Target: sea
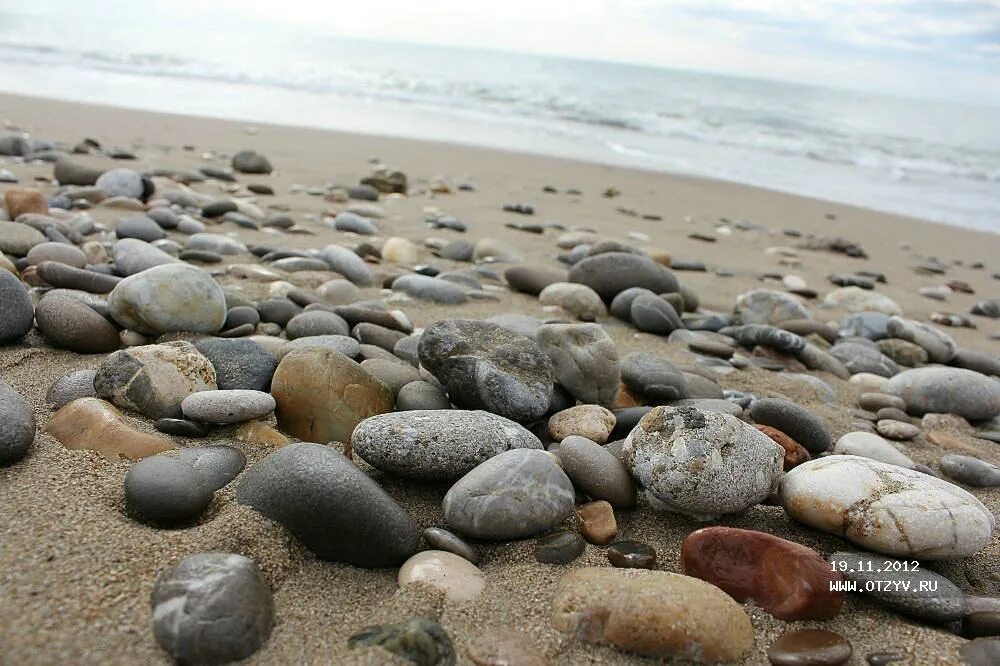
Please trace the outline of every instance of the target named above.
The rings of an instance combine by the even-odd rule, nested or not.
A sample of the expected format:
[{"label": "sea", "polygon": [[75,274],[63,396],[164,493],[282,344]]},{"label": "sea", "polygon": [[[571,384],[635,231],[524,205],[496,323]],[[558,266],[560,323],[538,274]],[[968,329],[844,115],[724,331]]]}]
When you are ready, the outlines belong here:
[{"label": "sea", "polygon": [[46,4],[0,2],[0,91],[142,109],[470,144],[714,178],[1000,233],[1000,108],[944,100],[907,98],[824,86],[822,79],[806,85],[645,66],[529,54],[357,40],[330,36],[320,27],[248,19],[144,22],[141,15],[93,17],[37,10]]}]

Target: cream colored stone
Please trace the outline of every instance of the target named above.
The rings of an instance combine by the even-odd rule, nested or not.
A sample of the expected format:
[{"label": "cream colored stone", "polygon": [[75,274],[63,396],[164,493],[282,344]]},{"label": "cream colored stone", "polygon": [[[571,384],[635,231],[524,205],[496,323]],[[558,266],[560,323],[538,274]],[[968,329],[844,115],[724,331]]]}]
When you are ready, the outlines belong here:
[{"label": "cream colored stone", "polygon": [[400,587],[416,584],[424,584],[443,592],[450,601],[461,603],[470,602],[479,597],[485,586],[485,579],[480,569],[464,558],[450,552],[439,550],[427,550],[410,557],[399,570],[397,579]]}]

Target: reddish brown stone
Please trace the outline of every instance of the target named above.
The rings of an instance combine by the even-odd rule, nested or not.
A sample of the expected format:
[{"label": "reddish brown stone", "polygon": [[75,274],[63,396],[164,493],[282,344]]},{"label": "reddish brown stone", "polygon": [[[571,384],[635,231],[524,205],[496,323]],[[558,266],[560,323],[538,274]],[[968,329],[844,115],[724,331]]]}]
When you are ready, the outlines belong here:
[{"label": "reddish brown stone", "polygon": [[606,501],[600,500],[581,505],[577,510],[577,514],[581,522],[580,532],[588,542],[597,545],[605,545],[611,542],[617,535],[618,531],[617,524],[612,505]]},{"label": "reddish brown stone", "polygon": [[756,424],[755,427],[778,444],[784,449],[784,470],[787,471],[811,459],[809,452],[801,445],[789,436],[776,428],[766,425]]},{"label": "reddish brown stone", "polygon": [[27,188],[9,188],[4,193],[5,206],[11,220],[15,220],[20,214],[29,213],[47,214],[48,210],[47,201],[44,195],[38,190]]},{"label": "reddish brown stone", "polygon": [[612,409],[619,409],[640,406],[643,404],[641,400],[630,392],[623,382],[620,382],[618,391],[612,406]]},{"label": "reddish brown stone", "polygon": [[841,574],[832,570],[830,564],[812,549],[763,532],[724,527],[710,527],[691,532],[682,543],[680,560],[683,572],[718,586],[739,602],[751,600],[773,616],[783,620],[828,619],[837,615],[843,603],[843,592],[831,592],[831,583],[842,580]]}]

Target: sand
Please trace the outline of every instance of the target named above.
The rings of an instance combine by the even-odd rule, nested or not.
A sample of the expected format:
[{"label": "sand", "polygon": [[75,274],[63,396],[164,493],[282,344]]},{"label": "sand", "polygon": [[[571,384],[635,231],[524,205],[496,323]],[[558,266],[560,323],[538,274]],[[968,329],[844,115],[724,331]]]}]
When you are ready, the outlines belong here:
[{"label": "sand", "polygon": [[[116,164],[135,168],[225,166],[235,151],[253,147],[268,156],[278,171],[270,176],[242,177],[240,181],[270,183],[279,195],[257,199],[261,205],[285,205],[293,219],[316,234],[279,236],[224,226],[244,241],[300,248],[357,243],[362,239],[326,228],[314,216],[339,206],[291,188],[357,182],[373,156],[408,174],[414,186],[438,176],[475,184],[476,192],[385,198],[385,230],[420,243],[425,238],[497,238],[521,247],[529,263],[556,267],[555,230],[539,236],[503,227],[508,222],[553,222],[591,228],[606,237],[628,242],[628,232],[648,234],[651,248],[733,272],[733,278],[686,271],[677,275],[699,293],[703,309],[728,311],[737,294],[760,285],[759,273],[796,273],[822,293],[834,288],[825,280],[828,273],[866,269],[882,271],[889,281],[878,290],[896,300],[909,317],[925,321],[934,310],[966,313],[974,301],[997,296],[999,236],[721,182],[456,145],[255,124],[195,118],[0,95],[0,122],[70,144],[89,136],[105,145],[134,148],[140,160]],[[244,554],[256,559],[275,592],[277,627],[250,664],[316,664],[391,663],[386,652],[349,652],[346,638],[368,625],[423,615],[438,620],[450,634],[463,664],[465,645],[485,629],[511,627],[521,632],[555,664],[638,663],[646,661],[610,648],[582,645],[550,628],[548,616],[552,590],[568,568],[535,563],[530,541],[480,546],[487,590],[474,605],[452,605],[428,589],[397,589],[394,570],[365,570],[317,560],[277,525],[233,501],[233,484],[221,492],[197,526],[157,531],[124,515],[122,482],[129,465],[82,451],[70,451],[40,432],[27,459],[0,470],[0,664],[169,664],[152,637],[149,597],[156,575],[187,554],[217,549]],[[883,610],[854,595],[834,621],[789,624],[749,607],[757,641],[746,663],[767,664],[764,650],[777,636],[793,627],[819,626],[842,633],[853,642],[857,664],[874,651],[905,651],[911,664],[957,663],[961,637]],[[51,382],[68,371],[95,366],[101,358],[52,349],[34,331],[22,343],[0,349],[0,373],[34,405],[40,430],[51,414],[44,395]],[[751,369],[718,378],[723,387],[794,399],[822,416],[836,438],[850,429],[858,388],[828,375],[822,376],[838,393],[838,402],[831,406],[785,374]],[[680,539],[701,525],[681,517],[657,514],[646,506],[619,513],[620,536],[647,542],[658,550],[661,570],[677,571]],[[474,301],[462,306],[401,305],[418,327],[444,317],[482,318],[505,311],[547,316],[534,298],[496,288],[497,301]],[[793,523],[779,507],[761,506],[717,524],[764,530],[829,553],[850,544]],[[988,548],[966,562],[931,564],[971,594],[1000,595],[1000,538],[995,534]],[[860,243],[871,256],[867,261],[803,249],[801,267],[780,266],[765,248],[799,243],[780,229],[844,237]],[[366,468],[424,526],[443,525],[440,503],[446,488],[397,481]],[[611,321],[606,326],[624,352],[644,349],[692,366],[695,357],[685,348]],[[1000,322],[976,318],[979,329],[948,329],[962,346],[997,355]],[[721,218],[754,222],[771,231],[737,231],[712,244],[687,238],[693,232],[710,233]],[[967,281],[977,293],[955,294],[944,304],[918,296],[917,289],[953,279]],[[467,234],[429,229],[422,219],[429,205],[457,216],[470,225]],[[927,256],[964,261],[945,276],[917,276],[912,267]],[[915,461],[933,465],[944,452],[921,437],[904,448]],[[198,443],[234,443],[254,462],[267,453],[266,447],[237,444],[222,428]],[[51,176],[51,165],[7,164],[25,183]],[[220,282],[239,285],[253,298],[263,297],[268,286],[226,276]],[[607,565],[603,550],[592,546],[572,566]],[[525,218],[500,211],[503,203],[532,203],[537,215]],[[973,491],[995,514],[1000,508],[1000,489]],[[326,276],[299,272],[288,277],[295,284],[315,288]],[[1000,464],[1000,446],[984,443],[980,457]],[[98,221],[114,220],[125,212],[98,207],[91,212]],[[817,318],[836,321],[845,313],[812,305]],[[582,196],[541,193],[545,185],[582,190]],[[663,217],[658,221],[624,215],[619,207]],[[425,251],[422,259],[444,268],[458,267]],[[215,181],[195,185],[196,190],[223,195]],[[600,196],[611,185],[623,193],[613,200]],[[364,298],[384,296],[378,288],[368,288]],[[132,418],[132,424],[150,431],[150,422]],[[986,261],[985,270],[967,267],[976,260]],[[51,193],[53,185],[38,181],[33,184]]]}]

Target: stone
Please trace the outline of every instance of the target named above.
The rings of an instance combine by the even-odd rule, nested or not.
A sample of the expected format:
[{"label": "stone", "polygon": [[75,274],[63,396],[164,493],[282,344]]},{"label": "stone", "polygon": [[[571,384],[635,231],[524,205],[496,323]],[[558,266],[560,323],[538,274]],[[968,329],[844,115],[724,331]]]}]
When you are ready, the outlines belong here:
[{"label": "stone", "polygon": [[468,300],[464,289],[458,285],[443,279],[415,274],[408,274],[397,278],[392,284],[393,290],[402,292],[414,298],[441,304],[452,305],[464,303]]},{"label": "stone", "polygon": [[587,643],[609,644],[622,650],[656,658],[676,658],[701,662],[738,661],[748,654],[753,644],[753,628],[749,618],[739,605],[718,588],[697,579],[670,572],[586,567],[569,572],[559,583],[552,601],[552,626],[559,631],[570,634]]},{"label": "stone", "polygon": [[4,202],[9,218],[14,220],[23,214],[36,214],[47,215],[49,211],[47,201],[44,195],[38,190],[30,188],[11,187],[4,190]]},{"label": "stone", "polygon": [[243,150],[238,152],[232,157],[231,164],[233,170],[241,173],[252,174],[269,174],[272,170],[271,164],[266,156],[254,150]]},{"label": "stone", "polygon": [[352,432],[361,421],[373,415],[391,411],[393,407],[392,391],[349,358],[328,348],[310,347],[289,352],[281,359],[273,376],[271,392],[277,403],[276,412],[278,423],[282,430],[299,439],[326,442],[334,441],[348,443]]},{"label": "stone", "polygon": [[136,171],[125,168],[117,168],[103,172],[96,180],[94,184],[97,188],[105,192],[108,197],[122,197],[139,200],[144,200],[147,192],[143,177]]},{"label": "stone", "polygon": [[631,308],[632,304],[638,297],[643,295],[657,297],[655,293],[648,289],[640,287],[630,287],[620,292],[613,298],[609,307],[610,313],[617,318],[626,321],[631,321]]},{"label": "stone", "polygon": [[612,567],[630,569],[654,569],[657,562],[656,551],[649,545],[639,542],[628,540],[623,540],[611,544],[607,551],[607,557]]},{"label": "stone", "polygon": [[863,409],[876,412],[883,408],[893,408],[905,411],[907,407],[905,401],[898,397],[886,393],[874,392],[866,392],[861,395],[858,402],[859,406]]},{"label": "stone", "polygon": [[514,266],[506,269],[504,275],[509,287],[513,290],[534,296],[538,296],[545,288],[556,283],[566,283],[568,274],[564,271],[532,266]]},{"label": "stone", "polygon": [[659,296],[641,295],[632,300],[630,308],[630,321],[641,331],[662,335],[668,334],[675,330],[684,328],[684,325],[674,306]]},{"label": "stone", "polygon": [[357,300],[360,296],[360,289],[349,280],[341,279],[335,279],[322,283],[316,290],[317,295],[325,302],[332,305],[341,305],[351,303]]},{"label": "stone", "polygon": [[34,313],[31,299],[25,285],[11,273],[5,270],[0,270],[0,316],[0,344],[10,344],[19,340],[32,329]]},{"label": "stone", "polygon": [[542,449],[541,442],[529,431],[516,423],[487,411],[443,410],[415,410],[382,414],[367,418],[359,423],[351,436],[352,449],[363,459],[374,467],[401,477],[431,481],[454,480],[470,472],[480,464],[505,451],[516,449]]},{"label": "stone", "polygon": [[797,404],[787,400],[771,398],[753,400],[750,407],[750,414],[755,422],[777,428],[801,444],[811,453],[821,453],[831,447],[831,437],[824,423],[811,412]]},{"label": "stone", "polygon": [[962,645],[960,652],[966,666],[992,666],[1000,661],[1000,639],[992,638],[977,638]]},{"label": "stone", "polygon": [[452,402],[461,407],[486,410],[518,422],[531,422],[545,414],[549,407],[553,381],[552,364],[534,341],[487,322],[472,320],[440,320],[427,327],[421,337],[418,348],[419,362],[443,384]]},{"label": "stone", "polygon": [[860,312],[845,317],[838,332],[841,337],[863,337],[875,341],[883,339],[888,337],[887,326],[889,315],[879,312]]},{"label": "stone", "polygon": [[186,341],[175,341],[154,345],[137,346],[115,352],[104,359],[96,372],[94,384],[97,395],[112,402],[119,407],[135,411],[151,418],[177,417],[181,416],[181,402],[189,395],[198,391],[217,390],[216,375],[211,363]]},{"label": "stone", "polygon": [[434,549],[446,551],[453,553],[467,560],[473,564],[477,564],[479,560],[479,555],[477,551],[458,536],[443,528],[435,527],[430,527],[423,530],[422,534],[426,542]]},{"label": "stone", "polygon": [[957,353],[957,345],[953,338],[938,329],[923,323],[894,316],[887,321],[887,332],[890,337],[902,339],[913,343],[923,348],[927,353],[930,360],[935,363],[949,363]]},{"label": "stone", "polygon": [[988,420],[1000,414],[1000,383],[977,372],[958,368],[924,367],[904,371],[891,378],[884,391],[904,400],[910,413],[920,415],[930,412],[955,414],[970,420]]},{"label": "stone", "polygon": [[483,238],[475,243],[473,254],[473,260],[479,262],[483,261],[496,262],[518,263],[524,261],[524,256],[520,249],[514,245],[497,239],[489,238]]},{"label": "stone", "polygon": [[214,491],[200,474],[186,461],[161,453],[144,459],[132,466],[125,478],[125,500],[128,511],[142,521],[156,525],[175,525],[189,522],[200,516],[213,499]]},{"label": "stone", "polygon": [[70,372],[56,380],[47,391],[46,400],[56,411],[76,399],[86,397],[96,397],[96,392],[93,382],[97,371],[90,369]]},{"label": "stone", "polygon": [[225,235],[212,233],[197,233],[191,235],[186,241],[183,248],[188,251],[194,251],[211,252],[223,256],[245,254],[249,251],[245,244],[238,240]]},{"label": "stone", "polygon": [[588,542],[597,545],[605,545],[611,542],[618,534],[618,529],[612,505],[605,500],[597,500],[580,506],[575,510],[580,521],[580,532]]},{"label": "stone", "polygon": [[137,239],[121,239],[115,243],[113,250],[115,263],[120,273],[128,277],[158,266],[178,263],[177,259],[154,246]]},{"label": "stone", "polygon": [[932,560],[948,560],[971,556],[987,545],[995,525],[995,517],[979,500],[953,484],[919,472],[853,455],[837,455],[807,462],[788,472],[780,484],[779,500],[790,517],[816,529],[842,536],[865,549],[893,556]]},{"label": "stone", "polygon": [[877,349],[898,364],[907,367],[918,367],[927,364],[929,360],[927,352],[920,346],[899,338],[886,338],[876,342]]},{"label": "stone", "polygon": [[56,181],[62,186],[70,185],[81,186],[93,186],[101,175],[103,171],[71,160],[67,156],[62,156],[55,162],[53,175]]},{"label": "stone", "polygon": [[914,462],[907,456],[880,436],[873,433],[857,431],[847,433],[838,439],[832,452],[843,455],[859,456],[908,469],[914,468]]},{"label": "stone", "polygon": [[971,456],[956,454],[947,454],[940,458],[938,465],[945,475],[963,484],[976,487],[1000,487],[1000,467],[990,463]]},{"label": "stone", "polygon": [[216,373],[217,385],[220,390],[232,390],[239,389],[257,391],[266,391],[269,387],[278,362],[273,355],[252,340],[239,339],[206,338],[194,341],[195,348],[210,361]]},{"label": "stone", "polygon": [[678,282],[674,275],[668,270],[648,257],[637,254],[621,252],[608,252],[587,257],[573,265],[569,273],[569,282],[583,284],[593,289],[605,302],[610,304],[616,295],[631,287],[643,287],[655,293],[670,293],[678,291]]},{"label": "stone", "polygon": [[468,644],[466,650],[467,656],[477,666],[545,666],[549,663],[545,658],[525,635],[512,630],[496,630],[488,629],[483,632],[479,632]]},{"label": "stone", "polygon": [[485,587],[485,581],[482,571],[466,559],[450,552],[441,550],[426,550],[411,556],[399,569],[397,580],[400,587],[418,584],[427,586],[444,593],[445,598],[454,603],[469,603],[478,598]]},{"label": "stone", "polygon": [[0,252],[18,257],[25,256],[34,246],[44,243],[47,239],[41,232],[26,224],[6,221],[0,221]]},{"label": "stone", "polygon": [[720,329],[718,333],[731,337],[744,347],[753,348],[759,345],[780,351],[795,353],[804,350],[807,345],[806,340],[800,336],[780,328],[761,324],[751,324],[738,326],[727,326]]},{"label": "stone", "polygon": [[167,237],[166,232],[153,220],[145,215],[135,215],[122,218],[115,227],[115,236],[120,239],[130,238],[150,243]]},{"label": "stone", "polygon": [[81,301],[58,293],[50,292],[43,297],[36,308],[35,317],[38,328],[46,338],[54,346],[84,354],[112,352],[120,347],[119,330],[105,318]]},{"label": "stone", "polygon": [[813,666],[835,666],[846,663],[851,657],[853,649],[849,641],[839,634],[830,631],[818,629],[803,629],[788,632],[782,635],[767,648],[767,658],[773,666],[799,666],[806,664]]},{"label": "stone", "polygon": [[308,349],[327,349],[341,354],[353,360],[361,355],[361,344],[353,338],[337,335],[325,335],[323,336],[311,336],[295,339],[284,344],[277,350],[277,357],[282,358],[293,351]]},{"label": "stone", "polygon": [[862,373],[869,373],[885,377],[891,377],[899,373],[900,369],[896,362],[884,354],[876,347],[858,343],[845,341],[836,343],[829,351],[831,355],[840,360],[852,375]]},{"label": "stone", "polygon": [[376,347],[380,352],[387,354],[388,358],[370,358],[361,362],[361,367],[366,371],[389,387],[395,398],[400,389],[407,384],[421,380],[421,376],[418,370],[411,365],[400,361],[380,348]]},{"label": "stone", "polygon": [[575,398],[584,403],[611,406],[617,393],[621,374],[617,348],[614,342],[599,324],[546,324],[538,328],[536,338],[538,345],[551,361],[555,379]]},{"label": "stone", "polygon": [[574,506],[574,492],[572,483],[559,466],[553,454],[533,449],[513,449],[499,454],[480,464],[456,482],[446,494],[443,503],[444,516],[449,525],[462,534],[475,538],[491,540],[510,540],[531,536],[552,528],[572,513]]},{"label": "stone", "polygon": [[799,297],[780,291],[763,289],[755,289],[739,295],[736,300],[734,314],[742,324],[758,324],[775,326],[789,320],[811,319],[812,316]]},{"label": "stone", "polygon": [[161,432],[181,437],[199,438],[208,435],[208,428],[198,423],[182,418],[162,418],[156,420],[153,425],[155,429]]},{"label": "stone", "polygon": [[420,538],[420,530],[414,521],[384,490],[337,450],[323,445],[303,442],[282,447],[253,465],[242,475],[236,491],[236,501],[250,506],[285,527],[319,558],[372,568],[398,566],[416,552]]},{"label": "stone", "polygon": [[229,484],[244,468],[246,464],[246,458],[241,451],[230,446],[217,445],[213,446],[205,446],[187,447],[180,449],[176,452],[176,458],[190,465],[201,477],[204,483],[214,491],[222,488]]},{"label": "stone", "polygon": [[579,405],[556,413],[548,420],[548,431],[554,441],[559,442],[572,435],[580,436],[601,444],[606,442],[615,424],[614,414],[609,410],[598,405]]},{"label": "stone", "polygon": [[274,398],[268,393],[252,390],[240,389],[200,391],[187,396],[181,403],[182,412],[186,418],[206,423],[231,424],[261,418],[272,412],[276,405]]},{"label": "stone", "polygon": [[945,577],[923,568],[913,561],[904,561],[862,553],[838,551],[830,555],[829,560],[834,570],[842,574],[846,580],[855,582],[859,592],[892,609],[917,618],[933,622],[945,622],[962,618],[966,613],[965,595],[957,586]]},{"label": "stone", "polygon": [[680,557],[681,570],[686,575],[695,577],[717,586],[740,603],[751,602],[776,618],[787,621],[832,619],[841,611],[845,595],[834,587],[843,580],[842,574],[831,570],[831,565],[813,549],[764,532],[727,527],[708,527],[691,532],[682,542]]},{"label": "stone", "polygon": [[618,458],[606,449],[593,441],[584,437],[570,436],[562,440],[557,453],[564,470],[576,488],[596,500],[607,500],[613,507],[623,509],[632,508],[636,502],[636,488],[629,472]]},{"label": "stone", "polygon": [[240,555],[220,552],[207,552],[187,556],[158,577],[151,596],[153,615],[153,633],[158,643],[179,663],[200,664],[221,664],[242,660],[254,654],[267,640],[275,623],[272,593],[253,560]]},{"label": "stone", "polygon": [[902,316],[902,308],[890,298],[882,294],[855,286],[847,286],[829,292],[823,299],[823,304],[828,307],[839,308],[851,313],[875,312],[891,316]]},{"label": "stone", "polygon": [[760,431],[729,415],[702,411],[691,407],[657,407],[644,416],[627,438],[623,447],[624,463],[637,481],[662,503],[661,508],[703,520],[741,511],[761,502],[777,489],[783,470],[783,449]]},{"label": "stone", "polygon": [[880,418],[876,424],[876,429],[879,434],[889,439],[896,440],[909,440],[914,438],[920,434],[920,428],[912,424],[892,419]]},{"label": "stone", "polygon": [[364,287],[372,285],[374,281],[371,271],[363,259],[349,249],[335,245],[327,245],[321,253],[321,258],[329,264],[331,268],[356,285]]},{"label": "stone", "polygon": [[654,403],[669,402],[687,397],[687,381],[684,374],[670,362],[655,355],[643,352],[633,352],[624,357],[621,362],[621,379],[625,386],[636,395]]},{"label": "stone", "polygon": [[585,285],[566,282],[558,282],[549,285],[538,294],[539,303],[544,306],[557,306],[569,314],[582,321],[592,322],[607,316],[607,310],[605,304],[594,290]]},{"label": "stone", "polygon": [[783,448],[783,469],[787,471],[812,458],[808,450],[785,433],[778,429],[771,426],[759,424],[754,424],[756,428]]},{"label": "stone", "polygon": [[15,462],[25,457],[35,437],[36,425],[32,407],[16,389],[4,380],[0,378],[0,466]]},{"label": "stone", "polygon": [[347,336],[351,332],[347,322],[337,314],[320,310],[302,312],[292,317],[285,326],[288,339],[292,340],[297,338],[321,335],[338,335]]},{"label": "stone", "polygon": [[292,440],[276,429],[261,421],[250,421],[244,423],[237,427],[234,433],[236,441],[275,448],[279,448],[288,445]]},{"label": "stone", "polygon": [[399,389],[396,399],[396,411],[435,410],[446,410],[451,409],[451,404],[443,390],[437,386],[425,381],[416,381],[408,383]]},{"label": "stone", "polygon": [[303,311],[301,307],[289,299],[285,298],[274,298],[263,301],[257,305],[257,310],[260,316],[262,322],[270,323],[274,323],[281,327],[287,326],[292,319]]},{"label": "stone", "polygon": [[110,404],[100,399],[85,397],[70,402],[53,415],[44,430],[67,448],[75,450],[85,449],[96,451],[113,460],[121,456],[134,460],[145,458],[174,448],[174,444],[167,438],[137,430],[126,423],[121,413]]},{"label": "stone", "polygon": [[541,538],[535,542],[534,549],[535,558],[538,562],[548,564],[567,564],[575,560],[585,551],[586,541],[576,532],[561,531]]},{"label": "stone", "polygon": [[[396,656],[398,661],[431,666],[451,666],[456,663],[453,644],[444,629],[436,622],[422,618],[415,618],[394,624],[375,625],[351,636],[348,641],[348,646],[353,649],[364,647],[378,647]],[[375,664],[384,661],[384,657],[376,657]]]},{"label": "stone", "polygon": [[376,235],[378,232],[378,228],[373,221],[363,216],[348,211],[344,211],[336,215],[333,219],[332,226],[339,231],[350,232],[367,236]]},{"label": "stone", "polygon": [[951,364],[961,368],[968,369],[989,376],[1000,378],[1000,360],[983,353],[965,349],[960,349],[952,360]]},{"label": "stone", "polygon": [[381,252],[384,261],[401,265],[411,265],[416,264],[419,260],[419,248],[411,241],[407,239],[399,237],[390,237],[384,242]]},{"label": "stone", "polygon": [[146,334],[158,334],[176,331],[203,333],[215,333],[221,329],[226,319],[225,295],[221,288],[209,274],[202,270],[186,264],[169,264],[152,268],[126,278],[119,283],[108,296],[108,306],[112,316],[122,327]]}]

